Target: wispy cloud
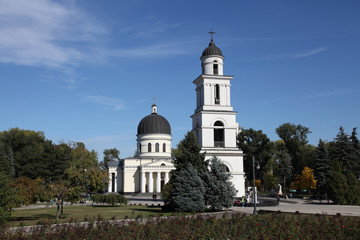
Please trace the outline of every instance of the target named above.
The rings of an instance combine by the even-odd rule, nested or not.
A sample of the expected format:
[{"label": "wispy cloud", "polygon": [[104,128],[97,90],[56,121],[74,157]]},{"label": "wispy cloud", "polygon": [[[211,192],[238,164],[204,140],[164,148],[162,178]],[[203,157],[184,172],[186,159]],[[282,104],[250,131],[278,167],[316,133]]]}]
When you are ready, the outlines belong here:
[{"label": "wispy cloud", "polygon": [[121,28],[120,31],[130,33],[134,36],[138,38],[152,38],[161,37],[162,35],[161,33],[174,29],[182,25],[181,23],[171,23],[160,21],[156,21],[153,16],[151,16],[147,18],[141,23],[132,25]]},{"label": "wispy cloud", "polygon": [[94,95],[96,96],[83,96],[83,100],[89,102],[91,102],[106,106],[115,111],[122,110],[124,107],[124,101],[121,99],[109,97],[98,95]]},{"label": "wispy cloud", "polygon": [[171,43],[157,44],[133,48],[119,49],[112,50],[108,54],[113,56],[120,57],[160,57],[178,55],[188,54],[192,52],[191,51],[190,46],[186,46],[186,42],[179,42],[177,43]]},{"label": "wispy cloud", "polygon": [[105,32],[103,28],[97,24],[87,15],[72,5],[61,5],[60,3],[49,0],[19,0],[15,1],[11,0],[0,0],[0,51],[1,53],[0,62],[32,66],[44,66],[52,68],[63,68],[76,65],[80,61],[86,60],[86,55],[81,47],[85,43],[93,41]]},{"label": "wispy cloud", "polygon": [[274,60],[289,59],[293,59],[304,58],[312,56],[320,53],[327,50],[329,48],[323,47],[318,48],[309,50],[305,50],[301,52],[295,53],[286,53],[269,55],[265,56],[255,57],[254,60]]},{"label": "wispy cloud", "polygon": [[338,89],[330,91],[322,92],[317,93],[304,96],[301,98],[308,99],[317,98],[326,97],[337,96],[341,96],[353,94],[359,92],[359,90],[357,89],[353,89],[345,88],[343,89]]},{"label": "wispy cloud", "polygon": [[303,58],[311,56],[317,54],[326,50],[328,49],[324,47],[322,47],[320,48],[314,49],[306,51],[299,53],[293,55],[294,58]]}]

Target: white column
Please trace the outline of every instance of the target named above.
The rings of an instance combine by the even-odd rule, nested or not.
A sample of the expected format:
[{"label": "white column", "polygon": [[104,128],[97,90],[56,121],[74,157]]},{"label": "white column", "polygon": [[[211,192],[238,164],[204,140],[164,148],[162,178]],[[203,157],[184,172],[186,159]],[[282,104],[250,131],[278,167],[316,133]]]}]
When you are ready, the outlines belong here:
[{"label": "white column", "polygon": [[108,192],[112,192],[112,174],[113,173],[109,172],[109,179]]},{"label": "white column", "polygon": [[156,192],[160,193],[161,191],[161,172],[157,172],[156,185]]},{"label": "white column", "polygon": [[230,99],[230,84],[226,86],[227,92],[227,106],[231,106]]},{"label": "white column", "polygon": [[169,180],[169,172],[165,172],[164,184],[167,184]]},{"label": "white column", "polygon": [[141,193],[145,193],[145,184],[146,180],[145,177],[145,173],[143,170],[141,173],[141,180],[140,178],[141,186]]},{"label": "white column", "polygon": [[149,172],[148,183],[148,189],[149,193],[152,193],[153,191],[153,173],[151,172]]},{"label": "white column", "polygon": [[117,172],[115,172],[115,182],[114,180],[115,186],[115,192],[118,192],[117,186],[118,176]]}]

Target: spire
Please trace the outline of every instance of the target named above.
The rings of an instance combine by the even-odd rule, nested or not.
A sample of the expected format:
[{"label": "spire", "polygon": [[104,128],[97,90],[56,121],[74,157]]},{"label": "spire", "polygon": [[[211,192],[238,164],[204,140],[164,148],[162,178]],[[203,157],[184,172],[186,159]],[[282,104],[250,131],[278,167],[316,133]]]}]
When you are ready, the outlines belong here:
[{"label": "spire", "polygon": [[212,28],[211,31],[208,33],[211,34],[211,42],[213,42],[213,34],[215,34],[215,31],[214,33]]},{"label": "spire", "polygon": [[157,114],[157,105],[155,103],[156,98],[154,96],[153,100],[154,102],[152,106],[152,114]]}]

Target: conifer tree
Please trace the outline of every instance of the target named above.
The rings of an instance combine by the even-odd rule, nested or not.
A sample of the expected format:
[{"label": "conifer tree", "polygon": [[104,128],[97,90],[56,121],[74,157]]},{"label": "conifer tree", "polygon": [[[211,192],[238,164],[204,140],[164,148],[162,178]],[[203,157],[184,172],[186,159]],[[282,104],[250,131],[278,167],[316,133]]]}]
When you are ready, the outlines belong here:
[{"label": "conifer tree", "polygon": [[205,203],[213,210],[220,210],[224,208],[228,208],[232,206],[234,198],[236,194],[236,191],[233,185],[229,180],[230,176],[226,171],[226,167],[215,155],[210,161],[210,170],[202,173],[203,177],[202,177],[206,189],[205,196]]},{"label": "conifer tree", "polygon": [[353,172],[359,179],[360,177],[360,143],[357,137],[357,131],[356,133],[357,128],[353,128],[353,129],[352,133],[350,137],[350,141],[352,148],[352,150],[350,155],[351,161],[353,165]]},{"label": "conifer tree", "polygon": [[204,160],[205,156],[205,155],[200,153],[201,148],[197,141],[196,137],[192,131],[189,131],[186,135],[184,139],[178,144],[178,148],[172,152],[174,153],[176,159],[174,159],[174,165],[176,169],[176,173],[177,172],[188,167],[190,163],[195,169],[199,170],[203,170],[207,165]]},{"label": "conifer tree", "polygon": [[320,194],[325,194],[327,189],[326,188],[331,176],[332,170],[332,163],[329,156],[329,153],[323,141],[320,138],[318,146],[316,149],[315,173],[315,176],[318,181],[317,184],[317,189]]},{"label": "conifer tree", "polygon": [[190,164],[186,168],[181,170],[173,177],[172,184],[172,188],[170,193],[169,202],[168,208],[180,212],[199,212],[203,211],[205,205],[204,196],[205,192],[205,188],[202,180],[198,174],[197,170]]},{"label": "conifer tree", "polygon": [[333,162],[337,161],[341,166],[343,174],[347,174],[353,171],[353,166],[351,162],[351,157],[352,147],[350,143],[348,134],[345,133],[343,127],[339,127],[339,132],[334,140],[335,140],[332,146],[331,157],[331,158]]}]

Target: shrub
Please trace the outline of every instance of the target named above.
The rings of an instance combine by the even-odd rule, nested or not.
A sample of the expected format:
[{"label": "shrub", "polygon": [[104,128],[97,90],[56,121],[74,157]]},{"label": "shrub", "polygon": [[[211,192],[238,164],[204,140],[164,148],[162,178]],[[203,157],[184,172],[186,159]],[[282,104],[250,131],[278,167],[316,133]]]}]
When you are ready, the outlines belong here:
[{"label": "shrub", "polygon": [[122,204],[127,205],[128,201],[128,199],[122,195],[121,195],[114,193],[108,193],[106,194],[96,194],[92,196],[92,200],[94,201],[92,202],[105,204],[113,206],[119,203],[120,204]]}]

